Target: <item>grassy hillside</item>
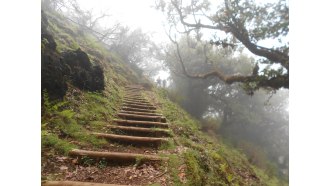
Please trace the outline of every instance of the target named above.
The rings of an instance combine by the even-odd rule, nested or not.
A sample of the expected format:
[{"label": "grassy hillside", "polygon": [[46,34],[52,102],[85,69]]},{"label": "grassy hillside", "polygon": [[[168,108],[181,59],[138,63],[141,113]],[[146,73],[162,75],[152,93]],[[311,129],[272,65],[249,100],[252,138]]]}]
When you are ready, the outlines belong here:
[{"label": "grassy hillside", "polygon": [[[63,17],[54,13],[45,12],[49,21],[48,31],[53,36],[57,45],[55,53],[59,54],[68,50],[75,50],[79,48],[87,54],[91,62],[101,66],[104,72],[104,91],[84,91],[74,86],[70,81],[66,82],[69,86],[62,99],[50,99],[47,90],[43,90],[42,121],[41,129],[42,133],[42,161],[46,161],[49,155],[67,155],[68,151],[74,148],[103,149],[110,144],[106,141],[89,135],[89,131],[104,131],[107,124],[111,122],[120,105],[123,94],[123,87],[128,84],[145,83],[150,83],[135,67],[122,60],[116,54],[109,51],[89,33],[82,33],[78,26],[73,24]],[[255,167],[250,164],[244,154],[200,131],[200,123],[194,119],[176,104],[170,101],[165,90],[154,87],[145,92],[145,96],[165,115],[171,125],[174,137],[173,143],[162,147],[165,156],[169,156],[170,159],[167,172],[171,178],[169,185],[286,185],[274,177],[268,177],[264,171]],[[48,49],[44,45],[49,41],[42,41],[42,52]]]}]

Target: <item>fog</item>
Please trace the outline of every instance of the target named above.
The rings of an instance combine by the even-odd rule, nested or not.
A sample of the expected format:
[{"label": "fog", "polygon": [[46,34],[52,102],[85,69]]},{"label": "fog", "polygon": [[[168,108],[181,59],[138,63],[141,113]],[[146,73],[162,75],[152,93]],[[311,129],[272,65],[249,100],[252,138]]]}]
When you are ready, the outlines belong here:
[{"label": "fog", "polygon": [[[274,77],[289,73],[286,69],[281,69],[278,63],[261,63],[265,58],[253,54],[229,34],[220,34],[214,37],[215,31],[199,31],[182,34],[170,32],[173,27],[172,20],[166,17],[168,12],[162,12],[162,1],[146,0],[142,1],[114,0],[82,1],[65,0],[47,1],[50,5],[42,8],[52,8],[95,35],[100,41],[104,42],[108,49],[118,54],[127,62],[139,68],[155,85],[168,91],[170,99],[178,103],[203,124],[200,129],[246,153],[251,163],[276,175],[288,178],[289,162],[289,89],[281,87],[277,88],[264,86],[259,87],[250,82],[245,84],[241,82],[227,84],[218,77],[190,78],[183,74],[184,70],[194,73],[206,73],[215,69],[220,69],[227,75],[237,74],[249,76],[253,71],[254,75]],[[258,41],[266,46],[274,46],[274,48],[289,47],[284,35],[283,42],[272,43],[274,39],[264,38]],[[228,47],[213,46],[209,44],[211,40],[220,39],[226,37],[222,45],[232,42],[237,45],[236,49]],[[157,84],[157,79],[165,80],[167,85]],[[255,73],[256,64],[260,64],[260,68]],[[170,35],[174,41],[169,40]],[[182,63],[186,64],[185,69]]]}]

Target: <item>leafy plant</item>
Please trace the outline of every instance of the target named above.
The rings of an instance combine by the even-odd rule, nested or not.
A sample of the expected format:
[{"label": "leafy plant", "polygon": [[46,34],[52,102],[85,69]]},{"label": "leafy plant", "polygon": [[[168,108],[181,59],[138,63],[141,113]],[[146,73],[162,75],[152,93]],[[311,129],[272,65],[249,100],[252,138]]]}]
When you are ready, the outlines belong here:
[{"label": "leafy plant", "polygon": [[102,169],[106,167],[108,162],[107,161],[105,158],[102,158],[98,163],[98,167]]},{"label": "leafy plant", "polygon": [[90,166],[94,164],[95,163],[94,159],[87,156],[83,156],[81,159],[82,164],[86,166]]}]

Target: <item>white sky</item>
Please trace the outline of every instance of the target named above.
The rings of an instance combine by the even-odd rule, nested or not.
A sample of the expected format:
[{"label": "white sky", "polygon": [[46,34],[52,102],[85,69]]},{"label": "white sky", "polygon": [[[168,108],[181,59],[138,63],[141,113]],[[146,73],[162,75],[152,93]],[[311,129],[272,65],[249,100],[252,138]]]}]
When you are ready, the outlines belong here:
[{"label": "white sky", "polygon": [[[167,37],[163,28],[162,23],[165,19],[161,12],[151,6],[155,6],[155,0],[92,0],[94,1],[88,0],[79,0],[77,1],[83,9],[89,9],[87,10],[93,9],[96,13],[100,11],[106,11],[106,13],[112,15],[111,20],[113,21],[109,21],[110,26],[113,22],[115,20],[119,21],[122,25],[126,25],[133,29],[140,27],[144,32],[153,33],[152,39],[156,42],[164,42],[169,41]],[[103,24],[108,24],[107,22]]]},{"label": "white sky", "polygon": [[[155,0],[93,0],[95,1],[87,0],[78,0],[78,2],[83,9],[88,10],[93,9],[93,12],[97,13],[101,11],[111,15],[111,18],[101,23],[103,25],[112,24],[116,21],[120,22],[122,25],[126,25],[133,29],[137,28],[141,28],[143,32],[151,33],[151,38],[154,42],[159,43],[170,42],[165,32],[163,24],[165,23],[165,16],[159,11],[154,8],[155,4]],[[165,71],[160,71],[159,74],[154,77],[154,81],[159,77],[162,79],[167,79],[170,74]]]}]

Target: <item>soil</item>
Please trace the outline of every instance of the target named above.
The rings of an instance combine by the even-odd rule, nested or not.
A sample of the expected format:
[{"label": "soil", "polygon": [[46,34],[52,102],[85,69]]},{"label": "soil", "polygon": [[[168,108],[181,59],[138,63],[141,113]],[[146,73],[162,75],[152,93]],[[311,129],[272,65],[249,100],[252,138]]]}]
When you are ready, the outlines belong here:
[{"label": "soil", "polygon": [[148,185],[154,183],[158,183],[165,186],[168,181],[169,177],[167,174],[167,170],[164,170],[164,166],[157,164],[145,163],[138,165],[130,164],[132,165],[118,164],[114,163],[107,167],[108,164],[95,163],[89,164],[77,158],[68,157],[54,154],[50,150],[48,153],[44,153],[42,157],[42,178],[49,180],[66,180],[75,181],[92,182],[113,184],[134,185]]}]

